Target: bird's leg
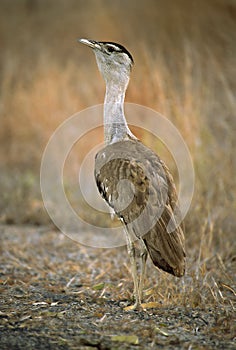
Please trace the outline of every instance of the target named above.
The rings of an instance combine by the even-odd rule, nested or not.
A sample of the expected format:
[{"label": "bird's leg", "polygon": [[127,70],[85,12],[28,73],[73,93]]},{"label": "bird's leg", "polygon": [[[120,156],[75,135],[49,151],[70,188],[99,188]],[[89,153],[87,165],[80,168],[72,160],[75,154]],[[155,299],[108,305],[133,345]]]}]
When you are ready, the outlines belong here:
[{"label": "bird's leg", "polygon": [[135,247],[133,242],[129,234],[125,228],[126,237],[127,241],[127,245],[128,253],[130,258],[132,275],[134,284],[134,289],[135,303],[132,307],[132,309],[136,309],[140,307],[141,303],[140,295],[139,290],[138,278],[136,260],[135,251]]},{"label": "bird's leg", "polygon": [[139,296],[141,301],[142,299],[143,294],[144,278],[145,280],[146,267],[147,255],[148,255],[146,246],[145,245],[145,244],[141,237],[140,239],[141,249],[141,271],[139,285]]}]

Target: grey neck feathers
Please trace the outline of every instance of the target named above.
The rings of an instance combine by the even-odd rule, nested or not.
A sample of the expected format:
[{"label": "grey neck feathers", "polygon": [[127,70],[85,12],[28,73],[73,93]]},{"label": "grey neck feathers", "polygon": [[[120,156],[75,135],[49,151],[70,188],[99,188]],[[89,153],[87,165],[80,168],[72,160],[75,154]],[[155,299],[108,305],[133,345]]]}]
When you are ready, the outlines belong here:
[{"label": "grey neck feathers", "polygon": [[107,145],[116,142],[124,140],[130,138],[135,138],[128,127],[125,117],[124,112],[124,101],[127,84],[123,86],[114,84],[114,82],[110,82],[106,84],[106,92],[104,104],[104,126],[105,144]]}]

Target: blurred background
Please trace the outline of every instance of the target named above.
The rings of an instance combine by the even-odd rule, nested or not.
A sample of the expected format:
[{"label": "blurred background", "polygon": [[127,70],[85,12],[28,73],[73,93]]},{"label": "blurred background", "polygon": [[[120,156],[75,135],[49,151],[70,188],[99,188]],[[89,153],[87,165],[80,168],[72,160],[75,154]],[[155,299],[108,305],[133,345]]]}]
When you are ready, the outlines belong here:
[{"label": "blurred background", "polygon": [[[122,43],[132,53],[135,62],[126,100],[153,108],[170,119],[182,134],[191,152],[196,174],[195,192],[192,205],[186,220],[188,246],[194,246],[201,235],[209,244],[214,238],[214,250],[224,248],[225,254],[231,250],[235,235],[236,185],[235,177],[236,163],[235,153],[236,143],[235,57],[236,51],[236,2],[232,0],[148,0],[144,1],[72,0],[0,0],[0,168],[0,222],[11,224],[43,224],[51,222],[43,207],[39,184],[39,173],[42,154],[51,134],[63,121],[81,109],[104,102],[104,83],[99,73],[92,52],[75,41],[81,37]],[[83,145],[85,152],[90,142],[85,140]],[[145,142],[155,148],[144,134]],[[97,138],[103,139],[100,133]]]}]

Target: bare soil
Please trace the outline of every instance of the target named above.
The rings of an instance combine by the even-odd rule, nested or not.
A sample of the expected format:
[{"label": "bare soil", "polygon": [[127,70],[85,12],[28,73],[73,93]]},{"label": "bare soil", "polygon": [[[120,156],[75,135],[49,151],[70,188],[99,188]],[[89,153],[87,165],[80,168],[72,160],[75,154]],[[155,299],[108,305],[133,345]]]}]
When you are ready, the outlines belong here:
[{"label": "bare soil", "polygon": [[[132,280],[127,269],[125,277],[123,267],[129,265],[125,247],[114,250],[106,250],[87,248],[77,244],[53,228],[43,227],[15,226],[0,225],[1,243],[0,277],[1,287],[0,314],[0,349],[136,349],[235,349],[235,332],[233,304],[233,292],[229,291],[232,299],[228,305],[209,304],[193,307],[179,303],[179,305],[164,302],[160,296],[156,298],[154,306],[141,311],[125,311],[124,307],[132,303]],[[149,272],[153,274],[153,269]]]}]

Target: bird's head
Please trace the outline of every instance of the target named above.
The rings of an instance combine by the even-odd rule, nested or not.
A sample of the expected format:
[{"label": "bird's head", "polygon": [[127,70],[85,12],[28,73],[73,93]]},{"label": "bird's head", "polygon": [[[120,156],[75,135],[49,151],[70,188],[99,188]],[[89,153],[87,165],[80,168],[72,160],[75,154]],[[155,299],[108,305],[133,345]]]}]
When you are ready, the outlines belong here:
[{"label": "bird's head", "polygon": [[78,41],[92,48],[95,54],[98,66],[101,73],[107,84],[108,83],[112,82],[116,84],[121,83],[128,84],[131,68],[134,62],[132,57],[130,53],[121,45],[116,43],[110,42],[101,42],[92,40],[84,39],[79,39]]}]

